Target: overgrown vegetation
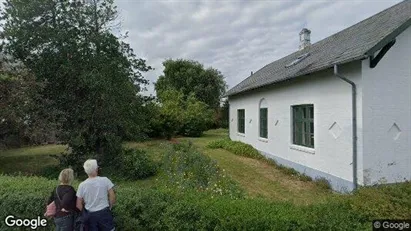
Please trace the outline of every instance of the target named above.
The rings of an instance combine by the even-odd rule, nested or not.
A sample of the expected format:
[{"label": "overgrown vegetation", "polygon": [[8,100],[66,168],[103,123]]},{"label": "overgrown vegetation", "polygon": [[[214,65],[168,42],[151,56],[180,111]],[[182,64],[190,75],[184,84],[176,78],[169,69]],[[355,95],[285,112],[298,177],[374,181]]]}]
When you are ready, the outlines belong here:
[{"label": "overgrown vegetation", "polygon": [[243,196],[243,192],[226,174],[224,169],[220,169],[217,165],[217,163],[201,153],[189,142],[184,142],[175,144],[169,146],[164,156],[162,163],[162,167],[164,176],[165,184],[172,187],[176,187],[180,189],[191,189],[199,191],[204,191],[219,195],[226,195],[235,198],[239,198]]},{"label": "overgrown vegetation", "polygon": [[[405,219],[411,217],[411,205],[409,199],[411,188],[410,183],[361,188],[352,195],[342,195],[310,187],[320,187],[312,182],[301,181],[278,169],[264,160],[257,160],[232,154],[222,149],[209,149],[201,145],[220,137],[214,134],[226,134],[221,131],[214,131],[201,138],[190,138],[192,144],[185,141],[187,138],[166,142],[160,140],[143,143],[128,143],[126,148],[134,148],[137,156],[141,154],[150,160],[156,159],[160,166],[158,175],[147,179],[135,181],[122,178],[114,179],[118,200],[114,213],[119,230],[280,230],[364,230],[371,228],[371,221],[378,218]],[[10,176],[0,176],[0,217],[10,213],[25,217],[41,216],[49,193],[57,182],[57,171],[52,180],[38,177]],[[267,187],[275,193],[283,193],[282,198],[290,198],[286,200],[268,197],[251,197],[238,187],[237,182],[232,182],[233,177],[247,181],[256,190],[262,190],[262,187]],[[283,178],[288,178],[285,185],[276,183],[286,179],[263,179],[266,184],[261,185],[248,175],[270,170],[276,172]],[[210,151],[223,158],[230,157],[227,163],[219,162],[226,172],[207,156],[214,156]],[[301,194],[311,203],[298,203],[291,199]],[[238,166],[239,173],[225,169],[232,166]],[[104,175],[113,178],[112,172],[103,169]],[[142,167],[130,164],[131,171]],[[207,185],[214,190],[203,190]],[[80,181],[85,176],[79,176]],[[77,187],[78,181],[73,186]],[[321,201],[316,199],[322,197]]]},{"label": "overgrown vegetation", "polygon": [[[206,192],[185,191],[184,193],[172,188],[142,189],[131,185],[123,187],[121,185],[117,187],[118,202],[114,209],[114,213],[119,230],[217,230],[363,230],[370,225],[362,215],[351,209],[349,205],[341,202],[308,206],[297,206],[287,203],[270,202],[262,199],[238,199],[234,200],[230,197],[224,196],[212,196]],[[7,214],[13,214],[20,217],[30,217],[42,214],[49,191],[53,188],[56,182],[36,177],[20,177],[0,176],[0,216],[3,217]],[[53,230],[50,225],[49,230]]]},{"label": "overgrown vegetation", "polygon": [[157,173],[158,169],[158,163],[154,162],[148,155],[144,150],[138,149],[124,149],[123,153],[115,158],[117,158],[113,165],[106,174],[110,173],[113,175],[117,175],[123,179],[127,180],[131,180],[144,179],[153,176]]},{"label": "overgrown vegetation", "polygon": [[152,115],[149,123],[151,128],[150,133],[151,136],[161,136],[170,139],[177,134],[192,137],[199,137],[204,133],[213,122],[213,112],[205,103],[200,101],[191,93],[186,99],[181,91],[174,90],[167,90],[158,95],[158,103],[153,102],[147,106],[151,108]]}]

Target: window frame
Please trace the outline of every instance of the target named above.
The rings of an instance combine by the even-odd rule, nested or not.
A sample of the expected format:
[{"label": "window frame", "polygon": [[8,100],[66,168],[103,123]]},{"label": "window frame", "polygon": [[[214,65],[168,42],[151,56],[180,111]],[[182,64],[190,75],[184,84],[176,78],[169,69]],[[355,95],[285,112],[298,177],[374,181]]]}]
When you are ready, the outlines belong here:
[{"label": "window frame", "polygon": [[[237,132],[241,134],[245,134],[245,109],[237,109]],[[240,112],[242,112],[242,116],[240,118]],[[242,125],[241,123],[242,120]],[[242,127],[242,131],[241,129]],[[241,125],[243,126],[240,126]]]},{"label": "window frame", "polygon": [[314,112],[314,104],[303,104],[299,105],[292,105],[292,144],[295,145],[313,149],[315,148],[315,135]]},{"label": "window frame", "polygon": [[[259,110],[259,138],[266,139],[268,139],[268,108],[266,107],[260,107]],[[263,114],[264,111],[265,117],[262,116]],[[265,125],[265,128],[262,126]]]}]

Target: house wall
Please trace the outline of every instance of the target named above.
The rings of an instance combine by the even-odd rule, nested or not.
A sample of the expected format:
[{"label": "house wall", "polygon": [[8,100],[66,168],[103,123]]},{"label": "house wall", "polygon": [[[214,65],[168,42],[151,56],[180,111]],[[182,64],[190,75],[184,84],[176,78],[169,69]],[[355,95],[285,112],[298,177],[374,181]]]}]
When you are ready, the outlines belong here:
[{"label": "house wall", "polygon": [[[250,144],[264,154],[282,164],[293,168],[314,178],[325,177],[331,184],[334,189],[340,191],[351,191],[353,187],[352,160],[352,135],[351,86],[333,75],[333,71],[329,69],[312,75],[304,76],[299,79],[278,84],[242,95],[229,97],[230,107],[230,138]],[[291,105],[314,104],[314,149],[306,148],[292,144],[292,128]],[[361,62],[357,61],[340,67],[340,73],[358,84],[358,108],[362,109]],[[262,99],[266,99],[264,103],[268,105],[268,139],[259,139],[259,104]],[[246,124],[245,129],[245,134],[238,134],[237,129],[237,109],[245,109]],[[360,179],[362,179],[362,137],[359,137],[358,154]],[[358,110],[359,118],[358,122],[359,132],[362,128],[362,110]],[[330,129],[335,122],[334,128]]]},{"label": "house wall", "polygon": [[395,45],[389,50],[375,68],[371,69],[369,66],[369,59],[362,61],[362,72],[364,84],[364,91],[363,104],[368,106],[363,107],[364,123],[363,130],[364,148],[364,181],[366,185],[371,185],[377,183],[391,183],[411,180],[411,69],[411,28],[409,28],[397,37]]}]

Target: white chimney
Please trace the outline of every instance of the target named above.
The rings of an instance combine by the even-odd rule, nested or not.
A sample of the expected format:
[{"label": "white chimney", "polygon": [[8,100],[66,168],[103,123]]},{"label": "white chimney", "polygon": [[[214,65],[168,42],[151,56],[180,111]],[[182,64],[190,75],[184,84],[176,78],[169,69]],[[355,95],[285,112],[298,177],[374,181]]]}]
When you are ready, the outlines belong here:
[{"label": "white chimney", "polygon": [[311,45],[310,41],[310,37],[311,31],[305,28],[304,27],[300,33],[299,32],[300,40],[299,50],[302,50],[307,47]]}]

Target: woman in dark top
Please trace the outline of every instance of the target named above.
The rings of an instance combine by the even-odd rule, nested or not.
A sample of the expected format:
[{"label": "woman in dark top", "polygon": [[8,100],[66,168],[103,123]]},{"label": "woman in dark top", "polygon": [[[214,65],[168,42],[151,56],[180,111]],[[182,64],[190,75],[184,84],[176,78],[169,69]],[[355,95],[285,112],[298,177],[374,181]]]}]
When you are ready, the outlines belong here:
[{"label": "woman in dark top", "polygon": [[74,179],[74,174],[72,169],[63,169],[59,175],[59,179],[60,183],[53,191],[49,199],[48,204],[54,201],[56,206],[56,213],[54,217],[55,227],[56,225],[56,231],[74,231],[74,214],[78,211],[76,207],[76,193],[75,189],[70,185]]}]

